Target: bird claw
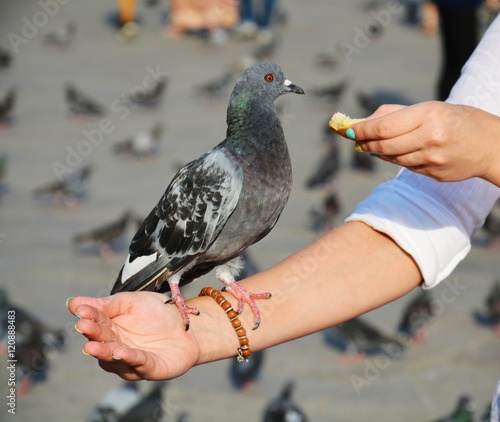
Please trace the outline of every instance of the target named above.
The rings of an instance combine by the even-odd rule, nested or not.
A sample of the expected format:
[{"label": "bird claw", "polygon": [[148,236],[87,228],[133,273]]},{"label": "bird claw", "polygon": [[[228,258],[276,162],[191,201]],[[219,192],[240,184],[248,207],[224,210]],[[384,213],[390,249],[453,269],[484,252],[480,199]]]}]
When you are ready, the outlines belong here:
[{"label": "bird claw", "polygon": [[238,304],[237,313],[240,314],[243,312],[244,304],[247,303],[250,307],[254,315],[255,321],[255,326],[251,329],[255,330],[260,326],[261,320],[260,312],[255,302],[256,299],[268,299],[271,297],[271,293],[267,292],[261,293],[254,293],[250,292],[238,283],[233,281],[226,284],[222,291],[227,291],[237,298]]},{"label": "bird claw", "polygon": [[188,331],[190,324],[190,320],[188,314],[200,315],[200,310],[194,307],[190,307],[185,304],[184,300],[180,294],[178,295],[172,294],[172,297],[168,298],[164,303],[167,304],[171,303],[176,305],[183,319],[186,331]]}]

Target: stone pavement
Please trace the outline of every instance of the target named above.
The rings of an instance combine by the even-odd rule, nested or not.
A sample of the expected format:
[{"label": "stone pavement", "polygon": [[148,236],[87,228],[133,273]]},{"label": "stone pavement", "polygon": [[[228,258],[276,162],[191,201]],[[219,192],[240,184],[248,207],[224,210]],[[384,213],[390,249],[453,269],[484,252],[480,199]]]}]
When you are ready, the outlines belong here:
[{"label": "stone pavement", "polygon": [[[138,38],[129,43],[119,42],[104,20],[115,9],[115,2],[39,1],[2,2],[0,17],[0,46],[16,51],[12,68],[0,71],[0,97],[13,85],[19,89],[13,126],[0,132],[0,150],[9,156],[7,181],[10,189],[0,205],[0,271],[13,301],[55,327],[65,327],[69,342],[68,350],[52,359],[48,381],[33,388],[26,397],[17,399],[16,416],[21,421],[85,421],[102,394],[121,380],[101,370],[93,359],[82,355],[83,338],[72,329],[76,321],[63,305],[68,296],[106,294],[126,254],[122,252],[110,263],[95,256],[77,254],[70,242],[73,234],[115,219],[127,207],[145,216],[156,202],[176,170],[176,166],[199,156],[224,138],[226,100],[209,104],[194,95],[193,87],[221,75],[222,71],[254,48],[253,42],[209,46],[197,39],[166,39],[161,36],[164,3],[150,10],[140,3],[142,22]],[[171,421],[182,411],[188,411],[192,421],[259,421],[265,404],[289,378],[297,382],[296,399],[312,421],[423,421],[451,412],[460,394],[469,394],[476,399],[479,415],[490,400],[496,382],[500,375],[500,341],[490,330],[476,326],[471,313],[482,309],[484,298],[499,271],[498,254],[486,251],[478,234],[474,248],[447,281],[432,291],[439,314],[431,324],[427,344],[408,351],[399,359],[384,359],[378,355],[348,366],[338,364],[338,352],[325,346],[320,333],[269,350],[257,388],[249,393],[235,392],[227,377],[228,361],[201,366],[169,383],[165,408]],[[439,43],[437,37],[425,37],[415,28],[402,23],[403,13],[394,3],[382,4],[376,17],[363,10],[363,1],[290,0],[281,4],[288,17],[274,61],[283,66],[288,78],[305,89],[306,97],[290,96],[279,100],[284,108],[284,127],[293,161],[295,186],[289,203],[273,232],[250,251],[263,269],[267,268],[312,241],[316,235],[308,229],[308,211],[323,195],[303,189],[304,181],[322,150],[321,127],[337,109],[356,117],[362,114],[354,99],[358,91],[389,90],[415,102],[431,99],[439,65]],[[57,170],[80,161],[94,164],[89,199],[75,211],[36,202],[30,191],[41,183],[55,179]],[[348,167],[353,145],[345,141],[340,143],[343,163],[338,185],[344,216],[378,184],[395,176],[397,169],[379,162],[375,173],[358,173]],[[146,163],[113,156],[111,144],[164,120],[166,128],[158,158]],[[69,80],[110,109],[105,124],[100,118],[79,122],[67,118],[62,86]],[[170,83],[165,100],[154,110],[112,107],[121,96],[141,88],[153,74],[169,73]],[[349,88],[339,105],[323,105],[306,93],[314,87],[343,80],[349,78]],[[368,314],[371,322],[391,333],[409,296]],[[77,23],[76,41],[66,49],[43,46],[43,35],[71,21]],[[314,62],[315,54],[340,48],[340,63],[332,70],[320,69]],[[210,275],[186,289],[186,296],[195,295],[203,285],[214,282]],[[7,391],[6,365],[0,365],[0,395],[5,398]],[[366,36],[378,19],[384,25],[379,38]],[[8,413],[4,403],[0,412]]]}]

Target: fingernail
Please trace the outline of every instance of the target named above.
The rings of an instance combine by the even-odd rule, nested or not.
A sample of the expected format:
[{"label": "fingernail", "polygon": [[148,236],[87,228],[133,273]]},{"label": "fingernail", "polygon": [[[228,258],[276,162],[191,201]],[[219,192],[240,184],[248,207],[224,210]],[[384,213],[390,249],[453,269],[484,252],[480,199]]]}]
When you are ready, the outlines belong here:
[{"label": "fingernail", "polygon": [[355,151],[360,152],[362,153],[363,151],[360,144],[357,141],[354,146]]},{"label": "fingernail", "polygon": [[78,329],[77,325],[75,323],[74,329],[75,327],[75,329],[78,333],[83,334],[83,332],[82,331]]},{"label": "fingernail", "polygon": [[112,359],[117,361],[121,361],[122,359],[118,357],[112,356]]},{"label": "fingernail", "polygon": [[345,133],[348,138],[352,140],[356,139],[356,136],[354,130],[351,128],[349,128]]},{"label": "fingernail", "polygon": [[86,356],[90,356],[89,352],[88,354],[84,349],[82,349],[82,353]]},{"label": "fingernail", "polygon": [[69,304],[70,300],[74,297],[70,297],[66,299],[66,307],[69,308]]},{"label": "fingernail", "polygon": [[373,153],[368,154],[372,157],[378,158],[379,156],[379,154]]}]

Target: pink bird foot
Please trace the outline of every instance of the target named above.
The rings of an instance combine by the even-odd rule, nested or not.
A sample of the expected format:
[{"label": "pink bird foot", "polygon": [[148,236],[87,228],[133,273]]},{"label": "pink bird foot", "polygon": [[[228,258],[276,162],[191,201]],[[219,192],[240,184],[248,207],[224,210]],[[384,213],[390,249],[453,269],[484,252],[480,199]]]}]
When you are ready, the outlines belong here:
[{"label": "pink bird foot", "polygon": [[187,306],[180,292],[178,284],[170,283],[169,284],[171,292],[171,297],[164,303],[174,303],[178,308],[181,315],[183,319],[186,331],[189,329],[190,321],[188,314],[199,315],[200,311],[196,308]]},{"label": "pink bird foot", "polygon": [[255,299],[268,299],[271,297],[271,293],[267,292],[261,293],[254,293],[250,292],[242,286],[237,282],[233,281],[228,281],[221,279],[221,281],[227,286],[222,290],[225,290],[232,294],[238,301],[238,308],[237,310],[238,314],[241,314],[245,303],[249,305],[254,315],[255,321],[254,330],[258,328],[261,322],[260,312],[255,302]]}]

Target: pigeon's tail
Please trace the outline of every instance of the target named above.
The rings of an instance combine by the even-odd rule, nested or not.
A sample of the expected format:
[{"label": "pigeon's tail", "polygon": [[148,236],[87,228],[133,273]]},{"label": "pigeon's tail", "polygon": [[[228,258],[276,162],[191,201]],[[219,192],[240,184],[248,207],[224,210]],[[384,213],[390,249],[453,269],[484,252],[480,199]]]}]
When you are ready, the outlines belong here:
[{"label": "pigeon's tail", "polygon": [[110,293],[112,295],[120,292],[145,290],[154,291],[169,291],[164,289],[159,289],[160,286],[171,274],[166,267],[167,261],[163,255],[156,253],[152,255],[139,257],[130,262],[130,255],[127,259],[125,264],[122,268]]}]

